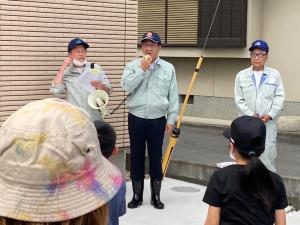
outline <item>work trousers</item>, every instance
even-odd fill
[[[147,143],[147,148],[149,160],[149,171],[151,179],[160,180],[162,179],[162,148],[164,135],[165,131],[166,122],[166,118],[165,116],[155,119],[146,119],[135,116],[129,113],[128,116],[128,126],[130,141],[130,155],[131,163],[130,176],[131,180],[136,181],[141,181],[144,179],[145,169],[145,153],[146,145]]]

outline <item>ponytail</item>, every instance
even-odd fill
[[[254,196],[261,199],[266,207],[270,209],[274,200],[274,196],[273,194],[275,189],[273,180],[270,172],[256,155],[255,152],[251,152],[247,155],[239,151],[243,158],[249,158],[247,163],[242,174],[241,181],[241,186],[244,190],[248,192]]]

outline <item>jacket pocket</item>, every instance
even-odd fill
[[[264,92],[264,97],[268,99],[272,100],[275,94],[276,88],[277,88],[277,84],[273,82],[265,82],[264,85],[263,94]]]
[[[158,92],[159,90],[160,95],[164,96],[168,96],[170,86],[171,82],[171,77],[167,76],[165,74],[162,76],[158,76],[157,79],[157,87],[159,88]]]
[[[255,87],[253,82],[252,81],[247,79],[248,80],[241,80],[241,82],[240,82],[243,93],[245,98],[247,98],[247,97],[252,95],[253,93],[254,95],[255,88],[257,87]]]

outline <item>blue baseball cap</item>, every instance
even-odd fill
[[[86,42],[79,38],[74,38],[76,39],[73,39],[69,42],[68,47],[68,52],[72,52],[70,51],[75,47],[79,45],[83,45],[85,48],[85,49],[89,48],[89,46]]]
[[[261,40],[257,40],[255,41],[254,41],[249,49],[249,51],[252,51],[254,49],[259,49],[263,51],[266,51],[268,54],[269,50],[269,47],[267,43],[265,41]]]
[[[160,45],[161,44],[161,40],[158,34],[154,32],[149,31],[149,32],[144,33],[144,35],[142,37],[141,42],[146,41],[144,40],[149,40]]]

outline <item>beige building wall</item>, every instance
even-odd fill
[[[236,72],[250,65],[249,64],[248,60],[243,59],[219,58],[205,58],[202,63],[199,73],[193,87],[191,94],[194,95],[208,96],[223,97],[233,97],[233,91],[234,83],[232,82],[235,78]],[[195,69],[196,63],[197,65],[198,58],[164,58],[168,61],[175,65],[177,73],[177,79],[179,86],[179,94],[185,94]]]
[[[137,10],[137,0],[86,1],[58,0],[18,0],[14,1],[6,0],[0,0],[0,124],[13,112],[28,102],[49,97],[53,97],[49,91],[49,85],[67,54],[67,45],[70,40],[76,37],[80,37],[89,43],[88,56],[89,61],[100,64],[106,72],[113,86],[114,91],[110,98],[109,107],[112,110],[122,101],[125,95],[120,86],[121,75],[125,64],[136,56]],[[128,142],[126,124],[125,107],[122,106],[108,121],[116,128],[118,135],[118,146],[127,146]]]
[[[300,90],[299,86],[300,82],[300,58],[299,54],[300,50],[300,32],[299,28],[300,20],[300,0],[264,0],[263,10],[262,31],[262,37],[266,39],[270,46],[270,53],[268,62],[269,66],[273,66],[280,71],[284,83],[287,100],[292,101],[300,102]]]

